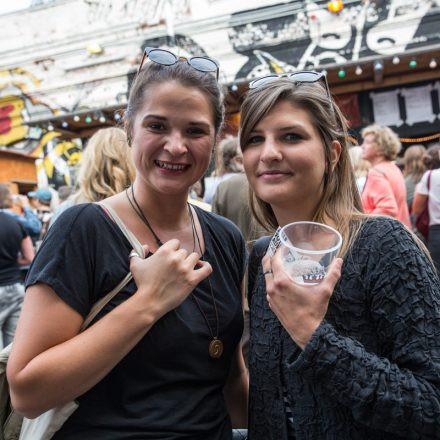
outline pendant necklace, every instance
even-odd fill
[[[204,319],[207,325],[211,338],[208,349],[208,352],[211,358],[216,359],[221,357],[223,352],[223,342],[218,338],[219,330],[219,319],[217,305],[210,279],[208,276],[208,282],[212,301],[215,313],[216,323],[216,331],[215,334],[202,307],[193,290],[190,295]],[[134,194],[133,184],[131,187],[131,198],[127,187],[126,192],[126,196],[132,208],[138,216],[151,232],[155,240],[158,247],[162,246],[163,243],[153,229],[137,201]],[[195,224],[194,217],[189,203],[187,203],[191,223],[193,239],[193,253],[196,248],[196,240],[201,256],[201,245]]]

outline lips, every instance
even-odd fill
[[[280,170],[264,170],[262,171],[257,172],[257,176],[260,177],[269,177],[267,178],[273,177],[277,177],[286,175],[290,175],[292,173]]]
[[[154,160],[155,165],[164,170],[176,172],[183,171],[190,167],[190,165],[186,164],[179,163],[167,162],[158,160]]]

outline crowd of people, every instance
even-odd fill
[[[12,407],[29,420],[74,400],[80,404],[54,434],[52,439],[228,439],[241,437],[247,428],[249,440],[440,438],[440,163],[440,145],[411,145],[402,156],[400,139],[390,128],[376,124],[363,128],[361,145],[353,146],[345,119],[331,95],[325,76],[311,71],[253,79],[242,105],[239,136],[221,139],[224,111],[223,97],[218,82],[219,64],[207,57],[181,59],[166,50],[147,48],[131,89],[122,128],[108,128],[97,131],[87,144],[75,188],[41,189],[14,198],[8,186],[0,183],[0,321],[4,347],[15,335],[7,371]],[[319,222],[337,229],[344,242],[326,277],[319,284],[302,286],[285,274],[279,253],[266,252],[272,236],[284,225],[299,221]],[[130,273],[132,277],[103,308],[85,332],[81,328],[91,309]],[[19,270],[32,262],[24,282]],[[132,241],[142,244],[144,252],[133,250]]]

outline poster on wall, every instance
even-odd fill
[[[434,82],[433,89],[437,91],[438,106],[440,109],[440,81]],[[440,118],[440,111],[438,115],[437,116],[439,120]]]
[[[398,99],[399,89],[383,92],[371,92],[370,96],[373,106],[374,120],[377,124],[389,126],[401,126],[403,122],[400,116],[399,104]]]
[[[419,122],[428,122],[432,123],[436,118],[436,116],[433,112],[431,97],[431,91],[433,87],[430,83],[421,87],[403,88],[401,91],[401,95],[405,98],[406,118],[405,122],[409,125]]]

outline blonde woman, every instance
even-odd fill
[[[403,172],[407,193],[407,201],[408,207],[411,212],[415,188],[420,181],[426,169],[424,162],[424,157],[426,154],[426,148],[422,145],[419,144],[410,146],[406,149],[403,158]]]
[[[317,72],[299,72],[286,75],[274,75],[250,82],[250,91],[242,104],[240,135],[244,166],[252,192],[252,207],[262,225],[273,229],[297,221],[316,221],[337,228],[343,237],[343,245],[338,259],[334,263],[325,279],[319,284],[306,286],[295,283],[284,271],[279,253],[264,256],[254,272],[252,262],[258,260],[255,249],[264,255],[268,240],[258,239],[249,260],[250,328],[249,371],[250,375],[249,416],[249,437],[253,440],[295,440],[437,438],[440,430],[440,283],[427,256],[401,222],[389,217],[364,215],[348,155],[347,126],[342,114],[332,99],[324,76]]]
[[[356,179],[356,183],[360,194],[362,194],[363,189],[365,185],[367,178],[368,172],[371,167],[371,163],[366,160],[362,159],[363,152],[362,147],[358,146],[354,146],[349,149],[349,154],[354,173]]]
[[[362,130],[363,144],[362,143],[363,152],[363,159],[368,160],[372,165],[367,177],[367,181],[362,194],[362,201],[365,212],[367,213],[387,215],[400,220],[406,227],[411,228],[411,224],[409,214],[409,210],[406,201],[406,187],[402,173],[394,162],[401,149],[401,144],[399,139],[395,133],[389,128],[385,126],[371,125]]]
[[[89,140],[82,158],[77,180],[77,191],[61,204],[52,218],[50,227],[61,213],[75,204],[97,202],[121,192],[133,182],[136,174],[125,132],[121,129],[116,127],[111,127],[98,130]]]

